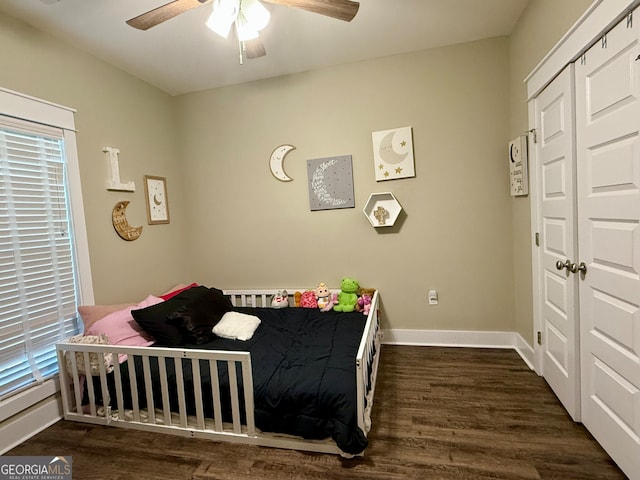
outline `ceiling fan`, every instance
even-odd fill
[[[257,33],[269,22],[269,13],[258,0],[175,0],[128,20],[126,24],[141,30],[146,30],[189,10],[193,9],[213,1],[213,11],[206,25],[217,33],[226,38],[232,25],[235,24],[240,48],[240,64],[244,55],[248,58],[257,58],[265,55],[266,51]],[[351,0],[261,0],[268,3],[296,8],[323,15],[349,22],[354,18],[359,8],[359,3]]]

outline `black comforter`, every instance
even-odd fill
[[[217,337],[205,344],[181,345],[175,348],[191,347],[200,349],[250,351],[252,365],[256,426],[263,431],[296,435],[308,439],[322,439],[331,437],[342,451],[351,454],[361,453],[367,445],[367,439],[357,425],[355,358],[366,319],[361,313],[321,312],[315,309],[295,308],[276,309],[264,308],[234,308],[238,311],[258,316],[262,322],[249,341],[235,341]],[[188,414],[195,414],[190,362],[183,361]],[[121,365],[126,408],[131,403],[130,394],[127,390],[128,382],[127,362]],[[202,361],[201,373],[203,392],[210,392],[208,370]],[[226,367],[219,367],[221,389],[228,391]],[[213,416],[213,404],[211,398],[203,397],[205,416]],[[224,420],[230,419],[229,398],[223,394]],[[154,385],[154,402],[158,408],[162,405],[161,390]],[[170,392],[172,410],[177,410],[177,397],[174,385]],[[139,386],[143,386],[141,362],[136,359]],[[175,382],[172,362],[166,362],[170,380]],[[146,399],[144,391],[139,391],[140,407],[145,407]],[[157,363],[152,362],[152,369],[157,369]]]

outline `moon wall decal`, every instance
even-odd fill
[[[275,178],[281,181],[286,182],[294,180],[286,174],[283,167],[284,160],[286,156],[290,151],[295,149],[295,146],[286,144],[277,147],[272,153],[270,157],[270,169]]]
[[[123,239],[129,241],[133,241],[140,237],[143,226],[135,227],[130,226],[126,217],[126,209],[130,201],[121,201],[115,205],[112,211],[112,221],[114,228],[119,236]]]
[[[400,163],[406,159],[408,152],[401,154],[397,153],[393,147],[393,139],[396,132],[392,131],[383,137],[380,143],[379,152],[381,158],[387,163],[392,164],[396,164]]]
[[[518,148],[512,143],[510,146],[509,154],[510,158],[511,163],[515,163],[515,156],[516,158],[519,154]]]

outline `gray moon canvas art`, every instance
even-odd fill
[[[346,208],[355,208],[353,181],[352,160],[351,155],[340,156],[307,160],[310,211]]]

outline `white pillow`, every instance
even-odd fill
[[[212,332],[219,337],[236,340],[241,340],[245,341],[251,338],[261,322],[259,318],[255,316],[233,311],[230,311],[225,313],[220,321],[213,327]]]

